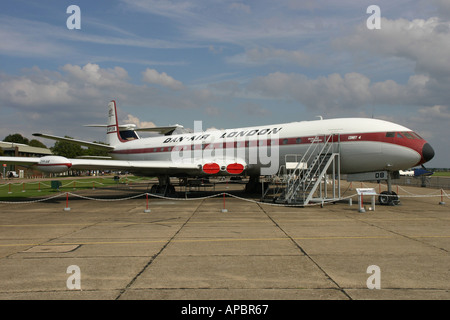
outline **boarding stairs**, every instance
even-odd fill
[[[311,142],[306,151],[303,155],[295,155],[289,154],[285,156],[285,165],[281,166],[277,175],[271,178],[271,187],[268,187],[263,195],[263,201],[271,200],[276,203],[284,204],[307,205],[311,202],[340,201],[340,158],[339,149],[340,135],[317,135]],[[329,197],[329,192],[327,186],[330,181],[332,194]],[[332,179],[329,181],[327,173],[332,173]],[[294,162],[288,161],[290,159],[294,158]]]

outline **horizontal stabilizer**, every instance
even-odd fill
[[[176,125],[172,126],[161,127],[143,128],[139,128],[135,129],[135,131],[150,132],[154,132],[159,133],[165,135],[169,135],[173,133],[173,131],[177,129],[178,128],[183,128],[183,126],[179,125]]]

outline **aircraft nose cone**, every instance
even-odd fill
[[[426,162],[430,161],[434,156],[435,154],[434,150],[429,143],[425,143],[423,146],[422,153],[423,158],[425,161]]]

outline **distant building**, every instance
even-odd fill
[[[46,148],[33,147],[28,145],[16,143],[0,141],[0,148],[3,150],[4,156],[19,157],[40,157],[53,154],[50,150]],[[31,176],[42,176],[41,172],[34,170],[18,165],[8,165],[5,171],[15,171],[18,173],[22,170],[24,170],[24,177]],[[0,172],[3,173],[3,168],[2,166]]]

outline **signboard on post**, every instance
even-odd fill
[[[359,212],[363,213],[366,212],[364,206],[363,202],[364,200],[364,196],[370,196],[371,198],[371,210],[375,211],[375,197],[377,194],[374,188],[357,188],[356,191],[357,191],[358,199],[358,204]]]

